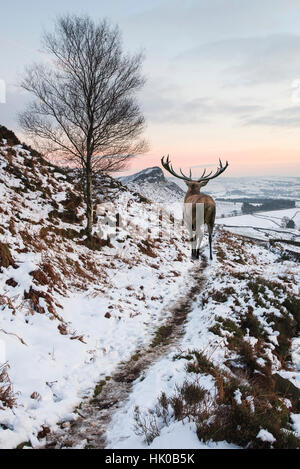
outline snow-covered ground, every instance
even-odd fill
[[[19,145],[10,146],[3,142],[1,149],[1,191],[6,194],[2,199],[0,215],[1,228],[0,237],[1,247],[8,247],[12,260],[6,268],[3,261],[0,283],[1,311],[0,339],[1,343],[0,363],[10,365],[7,370],[17,401],[15,408],[4,407],[0,412],[0,448],[12,448],[29,440],[33,446],[38,444],[37,436],[43,427],[52,427],[59,422],[75,418],[74,410],[84,396],[92,396],[94,387],[101,377],[108,376],[120,361],[128,359],[135,349],[150,340],[151,333],[163,319],[160,314],[164,306],[180,288],[189,265],[181,261],[189,250],[175,238],[169,250],[165,250],[170,235],[165,231],[160,245],[154,242],[157,227],[150,223],[147,208],[143,211],[138,198],[124,188],[122,192],[112,179],[107,178],[107,193],[118,195],[118,207],[124,227],[112,230],[109,224],[101,223],[104,240],[111,231],[115,233],[110,246],[105,246],[99,251],[92,251],[72,240],[74,233],[68,230],[80,230],[80,222],[70,224],[63,221],[68,197],[78,197],[71,179],[33,157]],[[145,242],[143,233],[137,233],[130,224],[132,220],[152,230],[152,238]],[[78,218],[83,214],[83,209],[80,203],[74,209]],[[98,209],[98,217],[104,220],[105,204]],[[99,197],[104,185],[101,180]]]
[[[216,209],[216,219],[233,216],[239,215],[243,212],[241,212],[242,203],[240,202],[219,201],[218,202],[217,200]]]
[[[239,322],[245,313],[243,308],[254,307],[256,317],[269,334],[268,340],[264,345],[264,355],[270,359],[273,373],[279,372],[283,376],[289,378],[300,390],[300,373],[299,362],[300,358],[299,339],[295,339],[292,347],[295,372],[281,371],[281,364],[278,359],[275,350],[279,333],[276,328],[272,329],[268,315],[279,313],[276,307],[272,306],[267,310],[262,306],[258,307],[254,298],[250,296],[246,280],[240,281],[236,279],[240,276],[251,279],[261,275],[266,281],[273,281],[282,275],[290,274],[294,281],[290,286],[292,295],[299,295],[299,270],[295,263],[286,261],[281,264],[276,263],[276,256],[260,246],[237,241],[232,245],[236,248],[243,246],[241,251],[235,252],[218,241],[219,246],[226,252],[225,263],[223,257],[215,259],[206,270],[207,282],[202,293],[198,298],[186,322],[184,335],[168,354],[155,363],[135,382],[129,399],[114,416],[107,434],[109,448],[195,448],[199,449],[220,448],[238,448],[236,444],[220,441],[209,441],[204,443],[195,437],[196,429],[196,422],[187,418],[177,421],[171,409],[167,423],[161,415],[157,415],[155,410],[162,391],[168,398],[187,381],[205,389],[213,402],[217,392],[216,379],[207,371],[187,372],[187,366],[192,360],[191,351],[196,350],[205,354],[216,368],[227,370],[229,359],[238,357],[228,349],[228,338],[232,335],[227,332],[222,336],[215,334],[212,330],[217,318]],[[135,409],[137,405],[145,419],[155,418],[155,423],[158,434],[149,445],[142,436],[135,431]],[[230,287],[233,291],[226,301],[222,299],[216,301],[214,292],[226,290]],[[293,429],[300,435],[299,414],[292,414]],[[257,344],[257,338],[251,336],[249,330],[244,340],[253,345]],[[275,441],[274,437],[264,429],[256,435],[259,440],[265,433],[271,435],[270,443]],[[231,261],[241,254],[242,258],[238,265]],[[265,359],[256,357],[257,363],[265,364]],[[239,307],[234,309],[235,298],[239,298]],[[225,235],[225,239],[230,239],[229,235]],[[270,290],[270,300],[273,295]],[[243,405],[240,399],[238,404]]]
[[[300,243],[300,211],[298,207],[294,208],[274,211],[263,212],[218,219],[216,220],[216,224],[223,227],[230,232],[265,241],[268,241],[274,239],[280,239]],[[286,246],[285,248],[290,251],[296,252],[300,252],[300,248],[296,245],[294,246]],[[286,222],[290,220],[294,221],[294,228],[286,228]]]
[[[221,220],[217,220],[217,224],[223,224],[229,226],[239,226],[243,227],[248,226],[262,228],[275,229],[279,229],[283,228],[282,221],[284,217],[294,220],[296,227],[296,232],[300,225],[300,210],[297,208],[291,208],[293,209],[288,209],[256,213],[232,217],[227,218],[225,217]]]
[[[94,249],[89,249],[81,232],[84,222],[84,205],[78,186],[76,171],[65,171],[51,165],[18,143],[1,140],[0,145],[0,191],[2,195],[0,211],[0,364],[6,370],[8,381],[0,383],[0,392],[7,388],[14,402],[5,401],[4,393],[0,402],[0,448],[14,448],[23,443],[36,447],[44,445],[46,433],[64,426],[78,417],[76,406],[92,397],[96,383],[113,375],[118,364],[128,361],[137,350],[149,346],[158,328],[167,322],[171,314],[169,306],[178,295],[184,295],[194,263],[189,259],[189,248],[185,235],[179,227],[174,228],[171,217],[163,218],[162,227],[154,205],[108,176],[95,180],[98,224],[95,229],[102,237],[93,239]],[[163,392],[169,396],[186,381],[198,383],[212,400],[216,392],[217,378],[212,373],[200,371],[187,373],[187,365],[193,368],[194,359],[190,351],[197,350],[207,355],[215,368],[230,373],[228,359],[239,362],[239,350],[230,348],[230,332],[225,329],[218,334],[218,321],[233,319],[239,327],[250,306],[254,309],[253,314],[264,329],[264,351],[254,349],[261,339],[242,330],[255,355],[255,366],[262,374],[270,361],[273,373],[279,372],[299,388],[299,345],[295,337],[292,343],[293,370],[282,369],[277,348],[280,335],[274,316],[291,317],[283,302],[298,295],[299,274],[296,263],[289,261],[278,262],[278,256],[264,248],[220,230],[214,245],[216,259],[205,270],[206,282],[202,293],[196,300],[186,320],[183,337],[135,380],[128,399],[113,416],[106,433],[107,446],[117,448],[150,447],[134,431],[133,411],[138,405],[143,412],[154,408],[158,397]],[[203,443],[196,435],[197,422],[192,419],[176,420],[170,409],[166,421],[157,416],[158,434],[149,445],[153,448],[214,448],[238,447],[235,443],[221,440]],[[270,281],[264,288],[265,297],[249,291],[249,282],[256,278]],[[274,439],[266,425],[257,432],[257,439]],[[299,415],[292,409],[291,414],[295,430],[299,431]],[[233,392],[236,399],[245,391],[236,387]],[[272,223],[262,218],[258,223]],[[238,217],[225,219],[233,223]]]

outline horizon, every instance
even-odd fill
[[[300,118],[300,3],[293,0],[255,0],[248,4],[234,0],[189,0],[183,4],[178,0],[153,0],[149,2],[130,1],[125,4],[120,0],[114,2],[87,0],[83,10],[80,0],[54,0],[48,6],[32,0],[26,3],[15,1],[2,7],[3,17],[7,18],[1,29],[1,68],[0,88],[0,123],[15,132],[22,140],[31,143],[18,127],[16,117],[30,97],[17,86],[26,65],[48,59],[41,51],[41,35],[44,30],[52,30],[55,17],[64,13],[89,14],[94,20],[107,18],[120,27],[125,52],[145,51],[144,73],[147,79],[146,87],[138,95],[146,121],[145,138],[149,141],[150,150],[146,155],[133,159],[125,175],[133,174],[145,168],[159,166],[161,156],[169,152],[174,168],[196,166],[216,166],[219,158],[230,161],[226,177],[298,177],[300,166],[298,153]],[[18,17],[14,16],[17,7]]]
[[[222,179],[243,179],[241,178],[250,179],[258,179],[256,178],[262,179],[266,178],[270,179],[274,178],[293,179],[300,179],[300,176],[292,176],[270,175],[252,175],[248,176],[244,175],[229,176],[225,174],[221,174],[223,175],[216,181],[221,183]],[[122,172],[114,173],[117,175],[114,177],[125,177],[133,175],[148,169],[155,168],[160,168],[166,177],[170,179],[176,179],[176,177],[169,175],[168,174],[159,164],[151,166],[150,166],[140,169],[133,169],[123,170]],[[188,167],[185,168],[188,169]],[[197,177],[197,175],[194,176]]]

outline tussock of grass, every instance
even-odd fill
[[[0,366],[0,409],[8,408],[12,409],[16,404],[16,396],[13,390],[12,384],[8,373],[9,365],[8,363],[3,364],[5,365]]]
[[[169,336],[171,335],[173,328],[171,325],[163,325],[157,330],[153,339],[150,345],[151,347],[155,347],[165,343]]]
[[[107,382],[106,380],[102,380],[95,386],[94,390],[93,397],[96,398],[100,395],[104,386],[105,386]]]
[[[256,386],[253,382],[248,386],[238,386],[237,379],[230,377],[224,377],[223,380],[217,381],[218,393],[216,397],[216,404],[208,419],[202,419],[197,422],[197,432],[198,438],[202,441],[214,440],[215,441],[221,441],[225,440],[245,448],[253,448],[260,449],[273,447],[283,449],[300,448],[300,439],[296,437],[292,430],[289,420],[289,411],[285,404],[278,397],[275,393],[271,391],[267,394],[262,393],[260,388]],[[265,429],[271,433],[276,440],[274,443],[264,442],[256,437],[261,429]],[[240,394],[240,402],[235,397],[237,389]]]
[[[10,265],[14,266],[14,261],[10,252],[10,250],[7,244],[0,242],[0,267],[8,268]]]
[[[159,427],[159,420],[162,420],[167,427],[173,418],[178,421],[182,421],[187,418],[190,422],[198,419],[200,414],[203,417],[208,415],[207,391],[196,383],[186,381],[180,386],[176,386],[174,394],[168,397],[162,392],[158,399],[154,410],[150,409],[142,414],[138,406],[135,409],[134,417],[135,421],[134,430],[136,434],[144,437],[145,441],[149,444],[160,434]]]
[[[138,361],[140,358],[140,354],[138,353],[136,353],[132,355],[130,360],[133,361]]]
[[[206,355],[206,354],[200,351],[196,350],[193,350],[189,352],[193,357],[193,361],[190,361],[187,365],[186,369],[188,373],[198,373],[196,374],[203,373],[212,374],[212,376],[215,372],[216,368],[212,362]]]

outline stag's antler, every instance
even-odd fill
[[[226,163],[223,167],[223,165],[220,159],[219,160],[219,167],[215,173],[211,177],[212,171],[206,175],[206,170],[205,168],[201,176],[197,179],[193,179],[192,176],[192,172],[190,168],[190,172],[189,176],[185,175],[180,168],[180,171],[181,175],[177,174],[174,170],[172,166],[168,155],[165,162],[165,157],[161,157],[161,163],[164,168],[175,177],[182,179],[186,181],[197,182],[208,181],[219,176],[219,175],[225,171],[229,164],[227,160]]]

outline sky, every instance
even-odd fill
[[[95,20],[106,18],[119,25],[122,33],[124,50],[134,53],[144,50],[145,58],[143,69],[148,82],[138,97],[146,120],[145,137],[149,144],[149,152],[133,160],[127,174],[159,164],[162,155],[169,154],[175,168],[194,167],[193,176],[201,172],[200,167],[216,165],[219,158],[230,161],[226,176],[300,176],[300,0],[84,0],[52,0],[48,3],[35,0],[20,1],[12,0],[1,5],[0,53],[0,124],[7,126],[23,137],[17,123],[17,113],[22,111],[30,97],[19,86],[26,65],[45,59],[41,49],[41,36],[44,31],[52,30],[56,16],[67,13],[88,14]],[[1,101],[5,82],[6,102]]]

